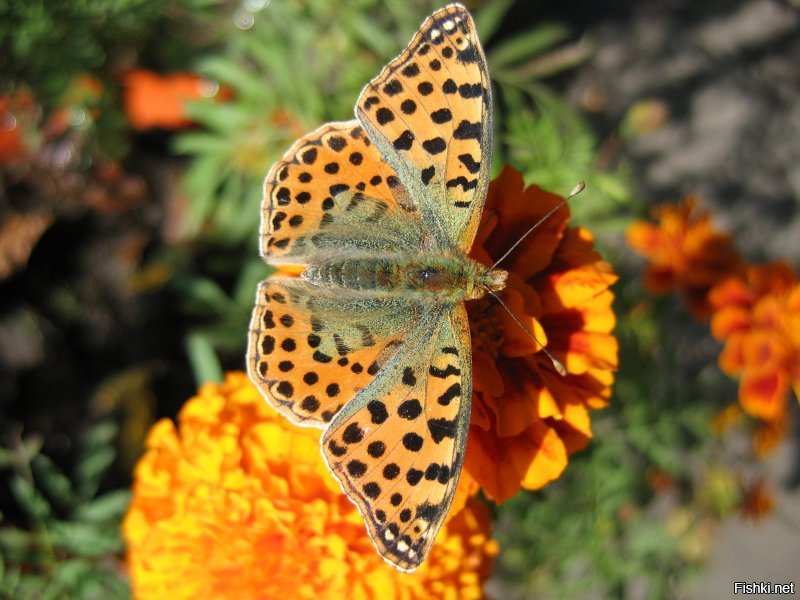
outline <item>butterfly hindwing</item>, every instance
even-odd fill
[[[340,290],[332,293],[298,278],[274,276],[260,283],[251,322],[248,346],[248,370],[251,378],[271,405],[295,423],[310,426],[325,427],[339,410],[359,391],[369,385],[382,367],[401,347],[413,324],[416,305],[401,298],[370,298],[356,297]]]
[[[364,516],[370,536],[382,557],[399,569],[409,571],[418,567],[428,553],[447,514],[457,485],[465,452],[471,400],[471,351],[468,321],[463,304],[434,306],[422,318],[408,340],[383,368],[373,382],[356,396],[334,419],[322,438],[322,449],[329,466],[347,494]]]
[[[357,101],[356,114],[374,141],[384,159],[395,171],[418,207],[423,220],[442,250],[469,250],[478,227],[488,186],[491,154],[491,91],[486,62],[472,18],[462,5],[451,4],[435,13],[426,20],[405,51],[385,67],[382,72],[365,87]]]

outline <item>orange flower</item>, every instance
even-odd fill
[[[691,313],[697,318],[704,319],[709,317],[710,313],[707,296],[711,287],[729,276],[739,273],[742,268],[741,259],[733,246],[731,236],[715,231],[706,212],[695,211],[696,201],[694,197],[688,197],[676,206],[666,204],[656,207],[653,211],[658,223],[635,222],[627,229],[627,244],[650,262],[644,276],[645,287],[651,294],[665,294],[675,288],[682,294]]]
[[[26,137],[26,130],[34,125],[38,119],[38,107],[29,91],[25,90],[13,96],[0,96],[0,167],[7,167],[24,161],[30,152],[30,144]]]
[[[786,403],[790,387],[794,386],[795,393],[800,399],[800,286],[790,266],[784,263],[773,263],[748,268],[743,278],[731,278],[719,284],[710,293],[710,303],[716,310],[711,323],[713,336],[726,343],[718,361],[721,369],[731,376],[741,375],[739,399],[744,410],[753,416],[769,421],[784,419],[787,408]]]
[[[500,503],[521,489],[538,489],[559,476],[567,464],[568,455],[584,447],[592,436],[588,409],[606,406],[617,363],[617,341],[611,332],[616,322],[611,307],[613,295],[607,288],[617,280],[610,266],[593,250],[593,236],[583,228],[568,228],[569,210],[565,205],[542,224],[499,266],[509,271],[508,284],[501,296],[514,314],[567,370],[566,377],[558,374],[549,358],[510,315],[491,296],[468,304],[473,340],[474,396],[471,426],[465,462],[466,470],[482,487],[487,496]],[[508,166],[490,185],[483,220],[471,253],[474,258],[489,266],[525,232],[562,199],[533,186],[525,188],[521,174]]]
[[[139,130],[146,130],[152,128],[179,129],[192,124],[185,111],[185,102],[202,98],[227,96],[220,94],[215,84],[190,73],[180,73],[164,76],[140,69],[128,72],[123,78],[123,84],[125,88],[124,101],[125,110],[132,128]]]
[[[487,536],[491,519],[485,504],[461,495],[462,508],[443,528],[426,562],[414,574],[402,574],[383,562],[368,539],[361,516],[329,474],[319,454],[320,431],[296,427],[266,405],[244,373],[230,373],[223,384],[207,384],[182,408],[177,429],[169,419],[156,423],[149,434],[147,450],[136,468],[132,503],[123,525],[134,595],[138,598],[398,598],[482,598],[482,585],[489,576],[498,545]]]

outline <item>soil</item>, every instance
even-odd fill
[[[694,2],[690,0],[664,0],[653,2],[615,2],[607,3],[561,2],[550,14],[575,27],[595,49],[590,59],[571,76],[567,91],[573,103],[588,109],[602,140],[614,140],[619,127],[634,106],[644,106],[664,118],[651,130],[627,137],[619,152],[621,159],[632,165],[637,194],[648,203],[672,202],[692,193],[713,214],[716,225],[732,233],[737,247],[751,263],[782,259],[800,267],[800,2],[754,0]],[[692,581],[683,582],[683,595],[688,598],[732,598],[734,581],[800,582],[797,569],[800,552],[800,427],[794,406],[794,431],[766,463],[766,485],[775,492],[776,512],[756,525],[732,517],[722,523],[713,540],[706,568]]]

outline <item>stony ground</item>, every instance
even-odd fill
[[[615,12],[585,27],[587,38],[597,49],[588,64],[581,68],[571,88],[572,99],[587,104],[587,98],[603,98],[594,116],[601,127],[615,127],[634,103],[649,100],[666,110],[666,121],[654,133],[639,136],[623,148],[624,157],[633,163],[641,196],[653,202],[676,199],[688,193],[698,194],[702,203],[713,210],[720,224],[734,233],[739,247],[751,261],[783,257],[800,264],[800,3],[766,0],[693,2],[685,0],[663,0],[654,2],[615,4]]]
[[[738,249],[752,262],[784,258],[800,267],[800,1],[754,0],[694,2],[690,0],[666,0],[651,2],[611,2],[602,8],[582,2],[565,2],[557,14],[583,31],[596,50],[570,84],[570,99],[590,110],[601,134],[610,137],[633,105],[643,102],[663,120],[652,132],[638,135],[620,149],[621,158],[633,165],[638,195],[652,203],[678,199],[687,194],[696,194],[701,204],[713,212],[717,224],[733,233]],[[777,511],[757,527],[732,518],[722,524],[713,541],[708,567],[696,580],[685,585],[686,598],[733,598],[733,581],[794,581],[800,589],[800,488],[800,409],[794,408],[795,435],[778,449],[767,465],[768,483],[776,491]]]

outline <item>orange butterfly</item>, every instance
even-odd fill
[[[427,18],[407,48],[364,88],[356,105],[356,120],[325,125],[296,142],[267,175],[262,213],[261,251],[268,264],[304,266],[299,278],[278,273],[260,284],[249,333],[248,371],[269,403],[297,424],[323,428],[322,453],[343,489],[360,510],[378,552],[397,569],[411,572],[423,562],[450,507],[464,460],[472,392],[471,340],[464,302],[504,288],[506,272],[487,268],[467,257],[480,220],[489,180],[492,125],[491,93],[486,61],[471,17],[462,5],[451,4]]]

